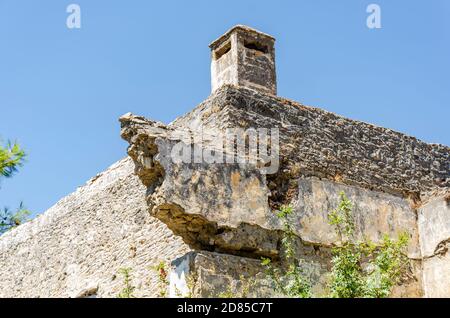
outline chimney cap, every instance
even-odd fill
[[[255,35],[267,38],[273,41],[277,40],[272,36],[268,34],[262,32],[250,27],[243,25],[236,25],[230,29],[224,34],[210,44],[209,46],[212,50],[220,46],[224,41],[228,40],[232,33],[241,31],[243,33],[251,33]]]

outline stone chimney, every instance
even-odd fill
[[[211,74],[212,72],[212,92],[224,85],[229,84],[244,87],[271,94],[276,96],[277,92],[275,60],[275,38],[246,26],[238,25],[231,29],[219,38],[210,44],[212,55]]]

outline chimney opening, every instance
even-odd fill
[[[216,50],[214,55],[215,59],[215,60],[219,60],[221,57],[225,55],[231,51],[231,42],[229,42],[227,43],[217,50]]]
[[[269,50],[268,46],[257,42],[251,42],[245,41],[244,43],[244,47],[248,49],[258,51],[264,54],[266,54],[270,51]]]

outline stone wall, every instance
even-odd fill
[[[274,292],[273,287],[265,274],[265,268],[261,265],[259,260],[255,259],[202,251],[191,252],[182,257],[172,262],[172,268],[170,278],[169,295],[172,297],[188,296],[196,298],[221,297],[235,297],[239,298],[256,297],[270,297],[274,296]]]
[[[147,197],[151,214],[165,223],[178,235],[182,236],[188,244],[200,250],[255,259],[266,256],[276,259],[280,251],[282,225],[272,212],[282,204],[291,204],[294,208],[294,231],[298,238],[297,256],[307,263],[315,272],[314,288],[320,292],[330,268],[330,248],[339,243],[327,221],[327,214],[337,206],[339,193],[343,191],[353,201],[357,235],[379,243],[385,233],[393,237],[404,231],[409,232],[410,242],[407,252],[412,264],[410,276],[394,289],[393,296],[418,297],[428,290],[427,295],[444,296],[449,295],[444,287],[437,287],[438,271],[444,271],[446,251],[444,247],[440,260],[433,258],[429,261],[423,257],[425,241],[434,247],[450,236],[446,226],[439,226],[443,233],[426,234],[423,226],[419,226],[417,220],[420,209],[423,218],[435,224],[438,217],[450,219],[442,203],[433,205],[434,192],[445,192],[450,182],[450,149],[442,145],[430,145],[391,130],[352,120],[315,108],[304,106],[291,101],[240,87],[224,86],[190,113],[178,119],[169,126],[129,114],[121,118],[123,137],[130,143],[129,154],[134,159],[140,179],[148,186]],[[257,164],[245,163],[212,164],[205,162],[173,162],[173,147],[200,149],[220,147],[216,142],[227,128],[280,128],[280,170],[272,175],[263,175]],[[194,144],[188,146],[181,136],[187,131],[193,134]],[[195,145],[197,132],[210,137]],[[197,267],[191,266],[194,276]],[[226,158],[236,153],[225,153]]]
[[[312,176],[404,196],[413,195],[416,200],[419,194],[438,188],[450,188],[450,148],[444,145],[428,144],[417,139],[389,129],[346,118],[318,108],[306,106],[297,102],[240,87],[224,86],[192,111],[176,120],[172,126],[199,131],[203,129],[212,135],[223,131],[227,128],[280,128],[282,169],[288,171],[291,176],[285,176],[290,179],[302,176]]]
[[[418,222],[423,261],[423,276],[425,297],[441,297],[443,296],[450,297],[450,255],[449,251],[450,245],[450,190],[434,197],[419,209]]]
[[[172,264],[169,291],[171,296],[209,297],[233,291],[239,296],[246,290],[249,276],[255,286],[247,296],[276,296],[264,275],[260,262],[260,256],[272,257],[276,263],[281,247],[282,225],[273,213],[282,203],[294,206],[294,229],[296,236],[296,254],[306,266],[316,296],[325,295],[331,256],[330,250],[337,240],[326,220],[326,214],[337,206],[339,192],[344,191],[354,203],[357,235],[379,241],[384,233],[394,236],[406,229],[410,236],[408,255],[412,262],[409,277],[394,289],[393,297],[449,297],[450,273],[448,246],[450,237],[449,214],[449,148],[441,145],[431,145],[390,130],[347,119],[319,109],[304,106],[291,101],[242,88],[224,86],[190,113],[167,125],[129,114],[121,118],[122,137],[130,143],[128,151],[131,158],[122,160],[58,203],[41,216],[0,237],[0,297],[116,297],[124,285],[119,272],[120,268],[130,268],[136,297],[156,297],[167,287],[159,283],[157,274],[151,267],[162,261]],[[206,132],[211,138],[200,145],[193,145],[194,149],[216,146],[214,136],[235,127],[276,127],[280,129],[280,170],[272,175],[265,175],[256,164],[218,164],[173,162],[172,149],[184,141],[178,132]]]
[[[136,287],[135,296],[140,297],[157,297],[163,287],[158,282],[158,275],[151,267],[164,260],[168,265],[173,259],[181,256],[190,250],[179,237],[174,236],[165,224],[154,218],[149,217],[145,200],[145,188],[134,174],[134,165],[129,158],[120,161],[76,191],[63,199],[41,216],[0,237],[0,297],[116,297],[124,286],[123,279],[119,273],[120,268],[131,268],[132,285]]]

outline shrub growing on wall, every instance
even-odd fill
[[[391,293],[393,288],[410,269],[410,262],[406,254],[406,249],[410,236],[406,233],[401,233],[397,239],[393,239],[385,234],[381,243],[376,244],[366,239],[358,241],[355,235],[355,224],[352,211],[353,205],[342,191],[338,206],[335,210],[329,213],[329,224],[333,226],[341,241],[333,247],[328,297],[337,298],[381,298],[388,297]],[[284,225],[280,266],[274,267],[270,259],[263,259],[262,264],[266,267],[268,275],[274,283],[276,292],[288,297],[297,297],[301,298],[312,297],[311,290],[311,283],[304,274],[301,261],[295,258],[294,243],[297,237],[293,230],[291,217],[293,209],[285,206],[281,208],[277,215],[282,221]]]

